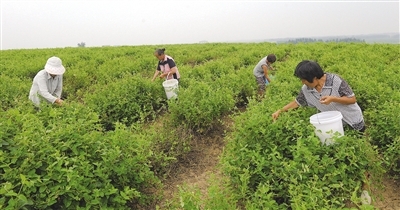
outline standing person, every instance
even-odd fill
[[[177,79],[179,82],[180,76],[180,75],[177,67],[173,58],[165,54],[165,48],[161,49],[159,49],[155,50],[154,55],[159,61],[157,67],[157,68],[152,79],[153,82],[161,71],[161,75],[158,77],[160,78],[166,78],[167,80],[172,79]]]
[[[49,58],[46,63],[43,70],[40,70],[33,79],[33,83],[31,87],[29,95],[29,98],[37,108],[40,104],[41,99],[45,99],[48,102],[53,104],[54,103],[58,105],[62,105],[63,101],[61,98],[62,89],[63,85],[63,75],[65,71],[65,67],[62,65],[62,61],[60,58],[52,56],[54,57]]]
[[[365,128],[365,124],[361,108],[357,105],[355,94],[347,82],[338,75],[330,73],[325,73],[317,62],[306,60],[302,60],[295,69],[294,75],[300,79],[303,85],[298,95],[294,100],[272,114],[273,120],[276,120],[281,112],[288,111],[296,108],[300,106],[308,106],[317,108],[320,112],[327,111],[340,111],[343,117],[344,124],[349,125],[352,129],[364,132]],[[371,204],[371,199],[367,189],[369,188],[367,184],[363,182],[361,199],[364,204]],[[369,177],[369,173],[367,172],[364,176]]]
[[[260,60],[253,70],[253,73],[256,79],[257,85],[258,83],[258,95],[261,97],[263,97],[265,93],[265,91],[266,85],[270,83],[271,82],[271,78],[269,77],[268,70],[273,70],[274,68],[270,65],[272,64],[276,61],[276,57],[274,54],[270,54]]]

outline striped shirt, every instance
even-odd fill
[[[352,127],[356,130],[361,130],[365,125],[361,108],[359,106],[357,103],[344,105],[339,103],[333,102],[327,105],[319,103],[322,96],[331,96],[340,97],[344,96],[351,97],[355,96],[355,95],[348,83],[339,76],[335,74],[326,73],[326,80],[321,92],[319,92],[314,88],[310,88],[304,84],[301,90],[297,97],[296,96],[296,101],[299,106],[308,106],[317,108],[320,112],[329,111],[340,111],[343,117],[344,122]]]

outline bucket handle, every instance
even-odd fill
[[[168,79],[170,72],[168,72],[168,73],[165,80],[169,80]]]

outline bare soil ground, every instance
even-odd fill
[[[400,180],[396,180],[386,177],[383,180],[383,189],[376,188],[372,188],[372,194],[374,202],[373,203],[374,207],[378,209],[385,210],[400,210]]]
[[[157,204],[161,209],[165,209],[167,202],[169,202],[178,194],[179,190],[178,186],[188,185],[198,187],[203,195],[205,195],[209,186],[209,179],[212,174],[215,176],[222,176],[218,166],[219,160],[225,144],[224,141],[224,136],[225,132],[229,132],[233,122],[229,117],[225,117],[224,122],[222,127],[214,129],[209,135],[201,137],[196,137],[192,150],[186,157],[174,166],[174,169],[163,182],[164,187],[163,192],[163,200]],[[400,210],[400,181],[385,177],[383,180],[383,188],[371,187],[373,200],[373,205],[376,209],[383,210]]]

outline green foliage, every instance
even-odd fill
[[[22,80],[17,77],[10,77],[6,75],[0,74],[0,106],[0,110],[4,111],[10,108],[17,106],[19,102],[27,99],[29,94],[29,91],[24,95],[19,94],[30,88],[30,84],[22,84]]]
[[[181,187],[179,187],[180,201],[180,208],[187,210],[193,210],[197,209],[200,210],[202,202],[200,190],[197,188],[191,189],[193,190],[186,191]]]
[[[169,109],[173,123],[177,125],[184,124],[198,132],[203,133],[210,129],[217,118],[234,108],[234,100],[231,91],[226,88],[222,88],[216,89],[204,82],[198,81],[192,81],[187,89],[179,89],[178,98],[176,101],[170,101],[168,109]]]
[[[148,150],[149,144],[146,140],[134,135],[128,130],[118,126],[115,131],[102,134],[97,114],[81,105],[71,103],[70,106],[55,109],[48,106],[42,106],[39,113],[24,113],[14,109],[10,109],[3,113],[2,117],[9,120],[6,125],[6,130],[1,132],[10,133],[6,138],[2,138],[2,150],[0,170],[2,175],[1,182],[1,206],[9,208],[21,208],[25,206],[35,209],[53,209],[57,208],[70,209],[75,209],[79,207],[87,209],[98,208],[126,208],[127,204],[134,201],[145,203],[147,197],[138,191],[143,187],[156,185],[158,181],[147,165],[151,154]]]
[[[165,94],[163,91],[162,87],[141,78],[126,76],[115,82],[108,84],[107,88],[101,88],[102,85],[92,87],[95,91],[91,94],[87,94],[84,100],[87,106],[92,107],[100,116],[101,121],[107,130],[112,130],[115,122],[121,122],[128,126],[134,123],[150,119],[154,119],[157,112],[162,106],[163,101],[165,101]]]
[[[179,190],[178,196],[174,197],[174,200],[172,200],[167,209],[204,209],[211,210],[215,209],[224,210],[238,209],[236,203],[236,198],[234,193],[228,184],[228,180],[215,175],[213,175],[208,179],[209,185],[208,192],[202,192],[198,186],[189,185],[189,183],[185,183],[181,186],[178,186]]]
[[[386,95],[381,95],[381,97],[378,101],[374,108],[368,109],[365,111],[365,115],[368,121],[368,126],[367,133],[372,144],[376,145],[384,156],[386,163],[388,171],[396,172],[400,172],[400,144],[398,139],[400,138],[400,109],[397,107],[400,107],[400,91],[393,91]]]
[[[390,145],[388,145],[386,150],[382,152],[385,158],[386,164],[389,167],[387,168],[393,172],[394,179],[395,178],[400,179],[400,136],[397,136]]]
[[[237,209],[237,207],[236,203],[237,199],[235,194],[231,187],[229,185],[229,180],[225,178],[221,178],[221,176],[215,176],[215,175],[210,177],[208,181],[209,181],[210,184],[208,190],[207,199],[204,206],[204,209],[208,209],[210,210],[215,209],[226,210]]]
[[[198,191],[187,192],[182,189],[180,193],[184,207],[179,203],[178,208],[188,208],[231,209],[235,208],[234,202],[247,209],[328,209],[343,208],[343,199],[357,203],[364,171],[368,170],[376,175],[383,173],[382,160],[386,169],[397,175],[400,169],[399,85],[398,78],[400,61],[398,45],[354,43],[275,44],[271,43],[209,43],[204,44],[166,45],[166,52],[174,58],[179,68],[181,75],[177,100],[167,100],[160,80],[151,83],[157,61],[152,54],[157,46],[128,46],[118,47],[9,50],[3,51],[0,63],[0,149],[0,209],[125,209],[146,206],[158,199],[157,195],[149,195],[149,191],[160,186],[160,178],[169,173],[172,164],[189,150],[194,132],[205,133],[212,129],[221,116],[232,113],[236,107],[246,107],[246,111],[236,119],[233,133],[226,138],[227,145],[222,158],[223,168],[229,176],[229,186],[210,185],[208,199],[203,201]],[[303,109],[281,114],[279,120],[273,123],[270,115],[296,96],[302,83],[293,76],[293,71],[298,62],[304,59],[317,60],[326,72],[336,73],[346,79],[355,92],[358,103],[364,112],[367,129],[364,136],[346,130],[346,136],[336,140],[339,144],[329,147],[322,147],[307,118],[317,111],[313,109]],[[67,100],[64,107],[43,103],[38,113],[27,98],[33,78],[51,56],[60,56],[67,70],[64,76],[63,98]],[[261,103],[253,99],[258,88],[251,70],[262,57],[270,53],[278,55],[274,73],[275,79],[267,88],[266,97]],[[165,119],[159,124],[151,122],[155,119]],[[369,209],[367,205],[359,209]]]
[[[379,146],[382,150],[386,150],[389,145],[393,142],[395,138],[400,136],[400,111],[398,107],[400,107],[400,92],[396,93],[398,94],[393,94],[391,98],[381,102],[375,109],[368,109],[365,114],[369,120],[369,126],[367,131],[373,143],[374,144]]]
[[[274,199],[274,195],[271,191],[269,186],[267,183],[263,183],[258,186],[256,191],[252,197],[246,202],[246,209],[252,210],[265,209],[278,209],[280,208],[276,201]]]
[[[310,115],[308,110],[297,110],[292,113],[287,113],[274,123],[264,117],[251,113],[260,111],[258,109],[250,110],[238,119],[235,131],[232,135],[233,139],[229,141],[223,160],[225,164],[225,170],[231,175],[233,185],[237,185],[238,192],[245,198],[250,197],[249,203],[258,197],[261,186],[264,193],[265,208],[275,205],[280,205],[279,209],[286,209],[290,207],[294,209],[339,208],[344,207],[343,200],[348,198],[354,191],[358,191],[361,186],[361,181],[366,170],[372,170],[378,173],[383,173],[379,168],[380,163],[370,158],[378,156],[376,151],[362,139],[358,139],[356,135],[349,133],[344,137],[337,139],[337,143],[332,146],[323,146],[313,132],[313,127],[301,120]],[[251,203],[252,208],[261,208],[261,206],[256,207]]]
[[[177,159],[184,155],[191,150],[190,143],[193,139],[193,135],[188,129],[183,126],[177,125],[172,124],[169,118],[162,118],[160,124],[151,126],[151,128],[145,129],[145,133],[143,134],[151,144],[151,151],[150,166],[153,172],[157,175],[162,177],[170,172],[171,168],[170,166],[177,161]]]

